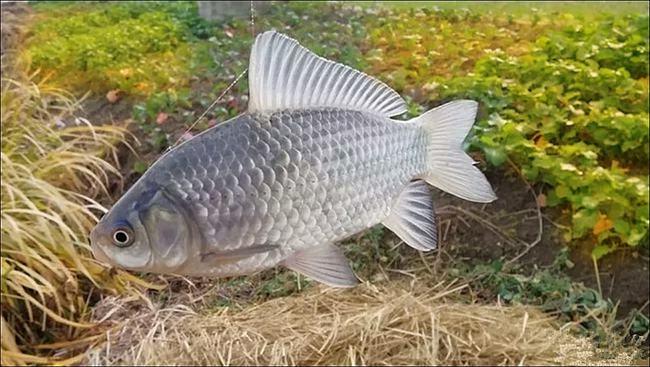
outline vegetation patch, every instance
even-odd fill
[[[90,90],[105,93],[109,90],[117,89],[132,95],[145,96],[155,91],[185,85],[191,75],[190,60],[202,52],[190,42],[195,38],[207,36],[206,23],[197,15],[195,2],[160,3],[84,4],[52,4],[47,3],[35,5],[38,12],[24,53],[35,69],[41,69],[44,74],[51,74],[52,80],[62,87],[80,91]]]
[[[2,312],[2,365],[61,362],[57,359],[45,357],[50,351],[70,344],[71,348],[87,345],[101,337],[88,321],[89,309],[93,287],[107,292],[123,290],[129,287],[128,280],[137,278],[125,272],[109,273],[107,269],[93,259],[87,241],[87,234],[97,221],[97,214],[105,209],[94,200],[107,193],[105,188],[109,181],[120,177],[112,158],[115,153],[115,145],[128,139],[125,129],[115,126],[93,127],[89,122],[73,116],[79,102],[64,91],[36,83],[27,77],[9,79],[2,76],[2,203],[2,230],[0,258],[2,269],[0,281]],[[79,359],[68,355],[68,363]]]
[[[649,331],[648,317],[639,310],[635,310],[625,317],[617,314],[618,304],[602,296],[602,292],[573,281],[565,274],[565,270],[574,265],[568,258],[568,249],[564,248],[548,267],[526,271],[522,269],[508,269],[501,260],[469,266],[463,263],[455,263],[448,272],[453,277],[461,277],[471,284],[476,292],[477,297],[487,300],[497,299],[499,303],[514,305],[534,305],[565,323],[562,328],[569,328],[581,335],[591,337],[600,348],[607,348],[624,344],[640,344],[647,340]]]
[[[370,70],[381,72],[389,65],[393,71],[385,77],[406,92],[415,85],[422,85],[424,92],[415,93],[422,102],[428,104],[458,98],[470,98],[481,102],[481,113],[473,135],[468,142],[471,148],[479,148],[489,163],[497,167],[511,160],[529,181],[547,185],[539,200],[542,206],[566,205],[571,226],[565,237],[567,241],[584,238],[591,239],[594,257],[600,258],[620,245],[635,246],[648,243],[648,161],[649,157],[648,116],[648,15],[602,16],[590,22],[568,15],[554,19],[537,15],[519,20],[522,25],[507,26],[509,21],[494,16],[447,10],[439,11],[413,10],[377,20],[382,28],[369,36],[373,49],[379,49]],[[419,36],[426,29],[434,33],[435,45],[422,44],[426,38]],[[420,47],[442,58],[438,64],[430,63],[436,58],[416,52]],[[457,53],[474,55],[467,64]],[[393,17],[405,17],[402,23],[389,22]],[[421,32],[411,34],[413,27],[418,27]],[[407,23],[406,17],[419,19]],[[405,55],[409,50],[416,50],[411,56]]]

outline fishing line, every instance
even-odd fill
[[[210,105],[193,123],[189,128],[185,130],[183,134],[169,147],[165,150],[168,151],[175,147],[207,114],[222,99],[237,83],[247,72],[249,68],[246,68],[236,77]],[[255,26],[254,21],[255,17],[254,10],[254,4],[253,0],[250,0],[250,10],[251,36],[254,43],[255,36]]]
[[[255,33],[254,14],[254,7],[253,0],[250,0],[250,16],[251,30],[251,34],[253,41],[255,38]]]

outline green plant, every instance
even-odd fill
[[[649,158],[647,79],[635,80],[624,67],[629,60],[625,46],[614,50],[622,51],[615,56],[624,63],[616,70],[600,66],[592,60],[549,58],[546,48],[549,43],[547,38],[540,38],[537,42],[538,47],[529,55],[514,57],[496,51],[478,62],[474,75],[453,80],[440,87],[440,97],[463,96],[479,100],[487,111],[487,117],[480,120],[471,141],[472,145],[483,150],[488,161],[495,165],[504,164],[506,155],[513,160],[529,180],[549,184],[547,205],[569,204],[572,211],[572,230],[567,239],[591,236],[603,246],[596,248],[594,255],[604,255],[604,249],[621,243],[633,246],[647,242],[648,224],[648,175],[646,162]],[[642,28],[635,31],[642,34],[647,31]]]
[[[633,246],[648,243],[648,160],[650,156],[648,133],[648,15],[599,15],[586,19],[568,14],[553,15],[541,13],[513,18],[462,10],[410,9],[405,11],[385,10],[369,21],[371,27],[367,38],[369,45],[370,73],[390,81],[391,85],[411,96],[417,103],[426,104],[458,98],[471,98],[480,102],[479,120],[466,144],[469,149],[480,149],[489,163],[497,167],[511,160],[531,182],[545,184],[547,206],[568,206],[571,229],[566,235],[567,240],[590,238],[595,256],[600,257],[622,244]]]
[[[392,87],[412,95],[421,103],[428,100],[427,95],[436,84],[434,77],[450,78],[465,75],[473,70],[476,62],[484,55],[494,50],[501,50],[510,55],[519,55],[527,53],[531,45],[540,35],[569,21],[566,17],[545,17],[535,22],[535,16],[523,15],[514,20],[504,16],[474,12],[466,9],[442,9],[435,7],[423,7],[417,9],[397,10],[385,9],[380,11],[373,17],[368,17],[368,44],[364,49],[368,50],[367,58],[371,63],[368,69],[369,73],[388,81]]]
[[[599,246],[594,248],[594,255],[601,256],[619,244],[634,246],[648,241],[648,179],[647,162],[650,156],[648,138],[648,37],[647,16],[626,16],[617,18],[605,17],[596,22],[589,23],[567,17],[564,22],[552,26],[546,21],[546,33],[526,32],[525,48],[507,49],[508,40],[492,39],[494,49],[478,46],[483,55],[474,55],[472,73],[451,79],[422,60],[394,69],[412,76],[404,80],[392,79],[400,87],[406,88],[412,83],[421,83],[425,93],[419,93],[421,99],[428,100],[471,98],[481,102],[479,121],[469,142],[471,148],[481,148],[489,163],[498,166],[511,159],[530,181],[549,184],[547,205],[552,206],[570,204],[572,229],[567,235],[568,240],[591,236]],[[458,19],[473,25],[464,31],[455,28],[448,34],[448,38],[461,39],[478,29],[471,16],[461,13]],[[386,54],[390,59],[381,58],[374,64],[383,67],[409,59],[402,56]],[[421,39],[411,39],[392,46],[419,49]],[[404,30],[387,21],[384,27],[391,27],[393,37],[408,37]],[[439,55],[454,61],[454,48],[447,42],[439,42],[450,48]],[[387,41],[371,32],[371,40],[381,47]],[[452,65],[446,68],[462,75],[463,69]],[[425,21],[429,19],[427,13],[413,13]],[[506,27],[520,38],[521,29]],[[450,13],[441,12],[435,16],[445,19]],[[487,40],[479,37],[476,42],[482,45]]]
[[[209,24],[197,16],[194,2],[165,3],[154,2],[149,3],[95,4],[37,4],[38,15],[31,30],[24,56],[30,60],[32,68],[52,74],[53,81],[63,87],[78,89],[89,89],[96,92],[104,93],[112,89],[119,89],[129,94],[143,96],[160,89],[185,85],[190,75],[189,60],[202,53],[194,49],[190,41],[196,38],[206,38],[209,34]]]
[[[597,291],[571,280],[564,272],[565,268],[572,265],[568,258],[568,249],[564,248],[549,267],[532,271],[504,267],[502,262],[498,260],[492,262],[469,265],[465,263],[454,264],[449,272],[454,278],[461,277],[468,280],[475,292],[487,299],[497,298],[501,302],[512,304],[536,305],[549,314],[553,314],[584,335],[594,337],[595,341],[605,346],[612,346],[626,338],[632,340],[647,335],[647,318],[639,313],[631,313],[627,319],[616,320],[617,306],[610,300],[605,298]]]

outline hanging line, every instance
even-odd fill
[[[248,67],[240,73],[212,103],[193,123],[174,143],[174,144],[167,148],[166,152],[177,146],[180,141],[199,123],[216,104],[220,102],[223,97],[227,94],[248,71]],[[254,9],[254,4],[252,0],[250,2],[250,15],[251,31],[251,35],[253,42],[255,38]]]
[[[251,35],[253,42],[255,38],[255,32],[254,13],[254,4],[253,0],[250,0],[250,15],[251,31]]]

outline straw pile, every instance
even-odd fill
[[[535,308],[522,306],[485,305],[467,302],[466,285],[441,282],[437,284],[431,278],[410,284],[394,281],[375,286],[366,283],[352,290],[337,290],[318,286],[289,297],[274,299],[239,310],[228,308],[203,308],[198,312],[176,302],[172,308],[162,308],[153,304],[137,311],[137,302],[106,297],[96,309],[96,318],[121,320],[112,330],[105,345],[89,352],[86,363],[97,364],[148,365],[296,365],[319,364],[329,365],[474,364],[486,365],[507,364],[629,364],[632,358],[624,353],[608,360],[598,360],[596,351],[588,340],[577,338],[559,330],[554,321]]]

